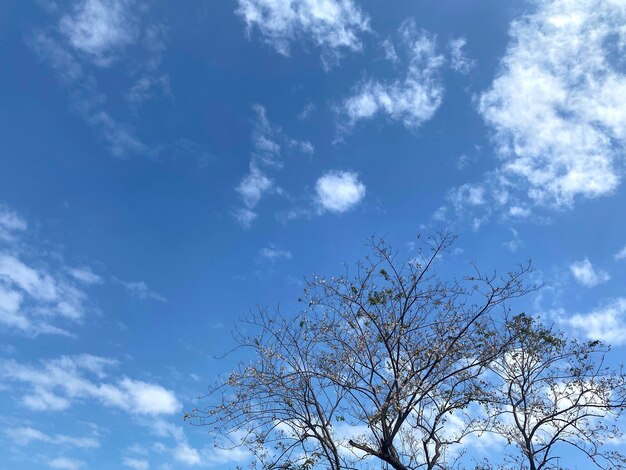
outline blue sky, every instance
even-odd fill
[[[445,270],[462,273],[473,259],[486,269],[505,269],[531,258],[545,287],[519,307],[550,319],[575,337],[607,340],[614,345],[612,360],[620,362],[626,343],[626,225],[623,177],[626,136],[626,5],[622,0],[416,1],[294,0],[147,2],[137,0],[3,1],[0,5],[0,349],[0,467],[4,469],[221,468],[237,465],[246,455],[215,450],[205,431],[182,423],[182,414],[231,363],[213,358],[233,345],[229,332],[236,320],[258,304],[293,309],[307,274],[334,275],[366,253],[367,236],[385,236],[406,257],[413,256],[415,235],[448,228],[461,236]]]

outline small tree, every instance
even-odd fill
[[[444,234],[427,241],[427,249],[412,260],[399,262],[385,242],[371,242],[372,254],[341,277],[327,279],[314,277],[306,287],[303,301],[306,307],[301,314],[291,316],[259,310],[247,322],[247,332],[235,335],[239,345],[251,349],[252,361],[242,363],[222,382],[213,389],[211,395],[220,399],[205,410],[194,410],[188,417],[198,424],[210,425],[219,436],[236,436],[235,445],[244,445],[254,452],[264,468],[310,468],[318,464],[334,470],[355,468],[371,461],[399,470],[419,468],[445,468],[451,457],[450,447],[476,428],[478,421],[464,411],[483,395],[483,374],[505,348],[496,332],[494,309],[532,289],[522,281],[530,266],[523,266],[501,278],[477,271],[460,282],[440,280],[434,269],[436,263],[449,249],[455,238]],[[454,431],[447,423],[454,418]]]
[[[507,324],[509,349],[492,364],[491,370],[500,378],[489,405],[493,419],[491,429],[516,446],[520,452],[512,458],[520,467],[535,470],[558,468],[559,450],[564,445],[578,449],[600,468],[624,468],[625,458],[616,452],[607,452],[602,446],[609,440],[619,437],[621,433],[614,423],[622,413],[626,402],[626,379],[621,370],[613,370],[605,365],[605,354],[610,350],[599,341],[582,342],[566,339],[562,333],[522,313],[512,318]]]

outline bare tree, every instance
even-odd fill
[[[483,396],[485,370],[502,352],[505,346],[496,333],[498,319],[495,309],[531,290],[522,280],[530,267],[522,266],[502,277],[483,274],[473,266],[473,274],[460,281],[444,281],[436,275],[435,264],[445,256],[455,239],[446,233],[425,242],[427,248],[412,259],[400,262],[384,241],[372,241],[370,256],[340,277],[327,279],[315,277],[307,284],[302,300],[306,307],[301,314],[291,316],[259,310],[247,322],[246,333],[237,335],[238,345],[251,349],[251,360],[243,362],[209,394],[216,402],[204,410],[195,410],[188,416],[194,423],[211,426],[217,435],[235,437],[234,445],[244,445],[254,452],[264,468],[311,468],[317,465],[334,470],[367,467],[368,463],[397,470],[449,468],[457,455],[452,446],[476,429],[478,421],[466,410]]]
[[[560,467],[558,461],[564,445],[580,450],[595,466],[602,468],[624,468],[626,461],[619,453],[606,451],[603,444],[622,435],[615,423],[623,411],[626,401],[626,378],[621,370],[614,370],[606,365],[605,356],[609,349],[599,341],[581,342],[565,338],[562,333],[524,314],[519,314],[507,322],[508,350],[494,362],[491,369],[499,379],[489,406],[493,420],[490,428],[518,448],[519,453],[512,458],[522,468],[537,470]]]

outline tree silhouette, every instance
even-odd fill
[[[401,261],[384,241],[371,239],[371,254],[338,277],[311,279],[304,290],[302,312],[293,315],[258,308],[234,335],[239,347],[250,351],[231,373],[210,390],[207,409],[195,409],[186,416],[195,424],[209,426],[216,436],[229,437],[233,446],[245,446],[256,458],[256,462],[266,469],[313,468],[345,469],[368,468],[419,469],[460,468],[464,438],[473,433],[493,432],[516,444],[523,457],[516,456],[518,467],[545,468],[553,459],[556,442],[565,442],[580,448],[595,462],[600,454],[594,441],[613,432],[592,421],[617,412],[623,401],[612,395],[623,388],[623,375],[606,373],[592,357],[602,349],[598,343],[569,343],[525,315],[511,316],[508,303],[537,288],[525,281],[531,265],[522,265],[502,276],[483,273],[472,264],[472,274],[459,280],[442,280],[435,268],[448,253],[456,237],[444,233],[424,241],[423,249],[412,259]],[[574,439],[584,423],[587,448]],[[575,400],[563,411],[565,400]]]

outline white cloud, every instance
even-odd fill
[[[583,260],[572,263],[569,267],[570,270],[577,281],[584,286],[589,287],[593,287],[606,281],[610,280],[610,276],[607,272],[600,270],[596,270],[588,259],[586,258]]]
[[[313,103],[307,103],[297,117],[300,120],[307,120],[316,109],[316,105]]]
[[[258,216],[258,214],[251,210],[246,208],[239,208],[234,210],[232,214],[235,219],[243,228],[247,229],[251,227],[252,223]]]
[[[112,61],[115,53],[134,42],[138,34],[137,25],[133,9],[134,2],[130,0],[85,0],[75,4],[73,12],[62,17],[59,24],[59,29],[73,47],[82,53],[86,54],[96,64],[100,66],[108,66]]]
[[[69,408],[71,404],[70,400],[56,395],[41,387],[35,386],[33,393],[24,396],[22,402],[28,409],[39,411],[47,410],[54,411],[61,411]]]
[[[354,207],[365,197],[366,191],[365,185],[360,182],[356,173],[345,171],[332,171],[319,178],[316,183],[316,201],[320,208],[331,212],[340,213],[346,212]]]
[[[266,42],[272,45],[280,54],[289,55],[291,42],[301,39],[310,39],[314,44],[322,49],[323,58],[326,64],[337,59],[342,49],[355,50],[361,49],[361,41],[359,35],[369,30],[369,19],[352,0],[239,0],[239,7],[236,12],[246,23],[249,31],[257,28]]]
[[[0,204],[0,241],[10,242],[14,241],[19,234],[27,229],[27,222],[17,214],[1,203]]]
[[[52,321],[75,322],[80,322],[86,311],[85,305],[87,298],[86,294],[65,275],[67,268],[62,268],[57,271],[51,269],[46,266],[44,260],[38,260],[36,264],[28,264],[14,249],[4,249],[0,245],[0,324],[10,328],[31,335],[46,334],[68,334],[68,332],[54,325]],[[22,240],[14,237],[13,241]]]
[[[445,62],[444,57],[437,53],[435,37],[426,32],[417,30],[414,21],[408,19],[400,28],[401,43],[408,57],[408,64],[406,74],[403,79],[384,82],[368,79],[355,86],[354,93],[341,104],[340,112],[347,117],[347,123],[343,123],[342,127],[349,130],[359,121],[370,119],[380,113],[388,115],[391,119],[402,122],[405,127],[414,129],[431,119],[441,104],[443,96],[443,87],[438,75]]]
[[[617,261],[620,261],[626,259],[626,246],[625,246],[614,255],[614,259]]]
[[[520,195],[515,189],[512,182],[505,177],[502,172],[492,171],[485,174],[482,181],[478,183],[466,183],[450,189],[446,196],[446,203],[437,209],[431,217],[436,223],[444,222],[450,224],[461,223],[470,224],[475,231],[494,216],[504,223],[519,222],[526,220],[531,220],[538,223],[545,223],[548,219],[544,216],[538,215],[526,197]]]
[[[100,131],[112,154],[117,157],[122,158],[132,154],[144,154],[149,152],[149,147],[137,138],[133,133],[129,126],[122,124],[111,117],[107,112],[100,111],[89,118],[89,122],[95,125]]]
[[[615,59],[623,54],[626,17],[626,10],[620,3],[601,0],[535,0],[536,12],[514,21],[510,28],[511,42],[501,64],[501,70],[490,89],[479,98],[479,109],[485,120],[494,129],[494,139],[503,161],[500,171],[512,181],[521,179],[521,186],[535,203],[558,207],[570,207],[577,197],[593,198],[611,193],[618,186],[620,178],[617,166],[626,142],[626,77],[621,68],[615,65]]]
[[[121,409],[131,414],[153,416],[176,413],[180,408],[180,404],[173,392],[157,384],[135,380],[125,377],[106,382],[102,381],[107,375],[104,369],[106,365],[115,365],[114,360],[87,355],[80,356],[62,356],[57,359],[42,361],[42,367],[21,364],[11,359],[0,364],[0,375],[7,381],[22,383],[31,387],[22,398],[23,405],[33,410],[63,410],[68,408],[76,401],[84,401],[93,400],[105,406]]]
[[[135,470],[149,470],[150,466],[148,461],[144,459],[140,459],[128,457],[124,457],[122,462],[124,466],[126,466]]]
[[[522,240],[520,239],[519,234],[515,229],[510,229],[512,235],[511,239],[507,240],[508,241],[503,242],[503,246],[513,253],[517,251],[523,244]]]
[[[463,208],[468,205],[471,206],[480,206],[485,204],[485,189],[482,185],[465,184],[450,191],[447,197],[450,202],[458,209]]]
[[[100,442],[96,439],[92,437],[75,437],[59,434],[49,435],[37,429],[30,427],[18,427],[16,428],[10,428],[5,431],[7,437],[20,446],[26,446],[33,442],[40,442],[58,445],[64,445],[81,448],[96,448],[100,446]]]
[[[450,53],[450,68],[460,73],[466,74],[470,72],[476,65],[475,61],[468,59],[465,55],[463,49],[467,42],[465,38],[462,37],[456,38],[449,41],[448,45]]]
[[[72,360],[76,366],[92,373],[101,379],[107,376],[106,370],[111,367],[118,365],[118,361],[114,359],[91,355],[92,354],[83,354],[79,355],[73,356]]]
[[[69,268],[68,271],[72,277],[84,284],[90,285],[97,284],[101,284],[103,281],[101,277],[93,272],[91,268],[87,266],[84,266],[79,268]]]
[[[64,470],[79,470],[85,466],[83,462],[65,457],[58,457],[48,461],[48,466],[55,469]]]
[[[144,425],[148,427],[152,433],[159,437],[164,438],[171,438],[178,442],[186,442],[185,437],[184,430],[179,426],[173,424],[161,418],[158,418],[147,421],[144,421]]]
[[[244,177],[240,183],[236,188],[236,190],[240,195],[245,205],[250,209],[255,207],[259,202],[264,194],[272,188],[273,182],[255,165],[251,163],[250,173]]]
[[[282,259],[292,259],[292,254],[290,251],[282,249],[273,244],[269,244],[268,246],[261,249],[259,253],[261,257],[268,260],[272,262]]]
[[[52,277],[45,273],[40,272],[28,266],[12,255],[2,254],[0,257],[0,279],[15,286],[20,288],[25,292],[38,300],[47,301],[53,301],[59,298],[58,286]]]
[[[195,465],[200,463],[200,456],[197,450],[191,447],[186,443],[179,443],[176,447],[173,452],[174,460],[178,461],[187,465]]]
[[[170,79],[168,75],[162,74],[163,75],[154,76],[146,75],[139,78],[130,88],[125,95],[126,100],[135,108],[142,103],[148,100],[155,95],[155,91],[160,91],[166,94],[170,94]]]
[[[124,281],[117,278],[113,278],[115,282],[123,286],[129,294],[141,300],[146,300],[148,299],[166,303],[168,299],[156,292],[150,289],[147,284],[143,281]]]
[[[81,83],[85,76],[85,72],[82,66],[69,50],[68,50],[56,40],[50,36],[42,32],[38,32],[32,39],[32,45],[34,52],[50,66],[54,69],[60,79],[66,84],[80,84],[87,88],[92,93],[91,84],[86,83]],[[99,100],[96,96],[89,96],[89,98]]]
[[[489,218],[492,212],[491,206],[494,202],[494,194],[488,180],[486,183],[476,184],[467,183],[449,190],[446,196],[446,204],[438,208],[431,216],[439,225],[443,222],[451,224],[457,221],[456,219],[463,220],[470,223],[473,230],[478,230]]]
[[[308,141],[302,141],[291,138],[285,134],[281,127],[270,123],[268,118],[266,108],[256,103],[252,108],[255,114],[255,119],[252,134],[253,149],[252,153],[251,164],[260,167],[272,168],[279,169],[283,167],[283,163],[281,159],[283,150],[294,151],[300,152],[306,154],[312,154],[314,151],[314,146]]]
[[[291,139],[289,143],[292,148],[305,155],[311,155],[315,152],[315,148],[311,142],[307,141],[300,141]]]
[[[508,214],[510,217],[520,219],[529,218],[527,217],[531,216],[532,212],[529,208],[520,206],[511,206],[509,209]]]
[[[144,425],[149,428],[152,433],[161,438],[171,438],[176,442],[175,446],[171,447],[158,442],[154,444],[153,448],[156,452],[169,454],[175,461],[188,465],[196,465],[207,459],[202,458],[197,450],[189,445],[182,427],[170,423],[160,418],[145,421]]]
[[[385,39],[380,45],[385,55],[385,59],[393,63],[399,62],[399,56],[397,52],[396,48],[393,42],[389,39]]]
[[[617,298],[617,299],[603,306],[597,308],[588,313],[582,314],[576,314],[564,321],[574,328],[580,331],[590,340],[600,340],[606,343],[616,345],[621,345],[626,343],[626,324],[624,320],[626,313],[626,298]]]
[[[129,412],[147,415],[172,414],[180,409],[180,404],[172,391],[166,389],[160,385],[134,380],[127,378],[123,378],[119,383],[120,388],[124,391],[126,396],[125,400],[129,400],[130,407]]]

